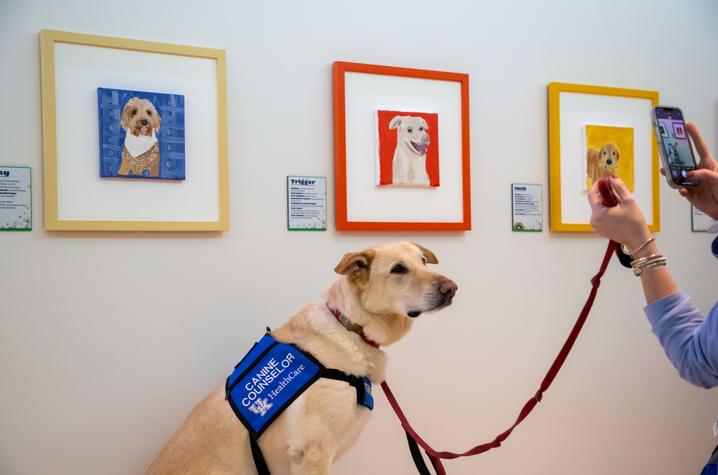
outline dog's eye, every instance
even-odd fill
[[[424,129],[424,127],[420,127],[419,130],[419,131],[423,131]]]
[[[390,272],[394,274],[404,274],[408,273],[408,269],[402,264],[396,264],[391,270]]]
[[[152,111],[150,110],[147,111],[147,112],[150,117],[152,115]]]
[[[413,131],[413,129],[412,128],[408,128],[407,131],[408,133],[412,133]]]
[[[422,262],[425,266],[427,263],[427,261],[425,257],[422,257]]]
[[[132,116],[135,116],[137,113],[137,109],[133,109],[131,113]]]

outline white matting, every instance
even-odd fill
[[[563,223],[578,224],[589,224],[591,211],[587,203],[587,193],[585,186],[583,130],[584,126],[590,124],[630,127],[634,128],[634,180],[635,186],[633,194],[644,214],[649,225],[653,222],[652,185],[652,148],[653,132],[650,119],[651,100],[647,99],[632,98],[582,93],[560,92],[560,143],[561,181],[561,211]]]
[[[217,112],[216,61],[208,59],[60,43],[55,43],[55,60],[58,202],[58,219],[64,220],[171,221],[217,221],[219,217],[219,190]],[[186,181],[99,178],[99,142],[97,87],[180,94],[185,96],[185,163]]]
[[[463,221],[462,183],[461,100],[461,82],[434,80],[350,72],[345,74],[347,220],[351,222],[432,222],[454,223]],[[438,113],[440,186],[419,188],[397,187],[380,187],[376,185],[375,168],[376,144],[376,110],[402,110]]]

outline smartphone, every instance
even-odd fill
[[[651,109],[651,116],[655,134],[666,178],[672,188],[693,187],[698,184],[687,177],[687,173],[696,169],[696,161],[685,124],[683,113],[678,107],[662,106],[656,106]]]

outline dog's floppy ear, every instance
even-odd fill
[[[120,120],[121,127],[124,129],[128,129],[130,126],[130,113],[132,106],[130,105],[130,101],[128,101],[123,108],[123,111]]]
[[[375,251],[372,249],[368,249],[364,251],[358,252],[346,253],[341,260],[336,266],[334,270],[337,273],[341,275],[351,275],[359,277],[362,276],[368,276],[371,263],[375,255]]]
[[[160,131],[160,128],[161,118],[159,114],[153,104],[152,108],[153,112],[153,127],[156,131]]]
[[[424,258],[428,264],[438,264],[438,259],[434,253],[430,250],[421,245],[416,243],[411,243],[415,246],[421,250]]]
[[[401,124],[402,120],[401,121],[402,117],[400,116],[396,116],[394,117],[393,117],[390,123],[389,128],[392,129],[398,128]]]

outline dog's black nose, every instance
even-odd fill
[[[143,126],[149,125],[148,124],[148,120],[144,119],[143,119],[140,121]]]
[[[611,165],[613,161],[611,159],[607,159],[606,163],[607,165]]]

